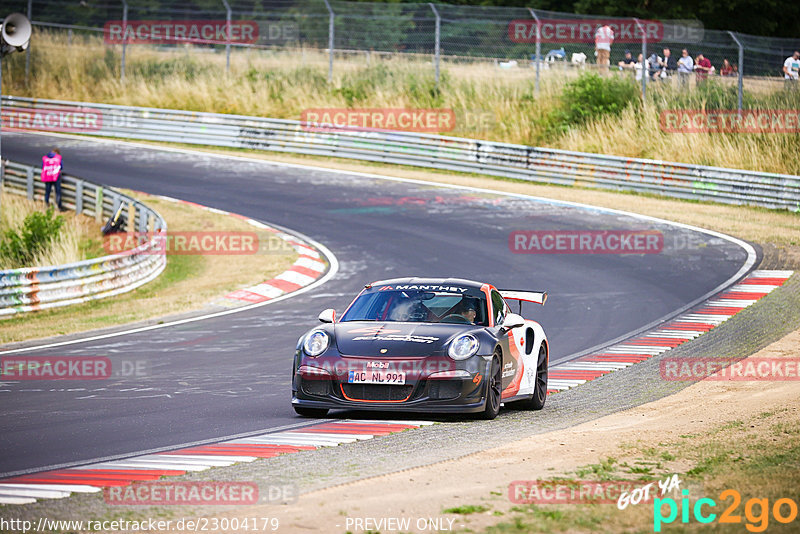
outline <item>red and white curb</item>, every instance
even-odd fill
[[[745,279],[721,292],[695,309],[664,323],[654,330],[606,348],[599,352],[583,356],[575,360],[550,367],[548,379],[548,394],[569,389],[614,371],[627,367],[668,351],[709,331],[784,284],[792,275],[794,271],[776,270],[757,270],[749,274]]]
[[[70,468],[17,476],[0,480],[0,504],[29,504],[41,499],[54,499],[67,497],[72,493],[98,493],[105,487],[126,486],[136,482],[157,480],[165,476],[177,476],[199,471],[286,454],[355,442],[434,424],[430,421],[380,420],[333,420],[295,429],[241,438],[208,445],[203,445],[120,460],[109,461]]]
[[[297,236],[280,231],[268,225],[242,215],[166,196],[159,195],[155,197],[171,202],[189,205],[214,213],[234,217],[244,221],[254,227],[274,234],[294,249],[299,254],[298,258],[289,269],[269,280],[253,286],[237,290],[226,295],[220,303],[227,306],[234,305],[238,303],[258,303],[268,301],[288,293],[294,292],[313,283],[324,274],[328,267],[321,254],[313,246]]]

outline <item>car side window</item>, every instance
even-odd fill
[[[499,292],[494,289],[491,293],[492,306],[494,317],[494,324],[499,325],[503,323],[507,314],[508,307]]]

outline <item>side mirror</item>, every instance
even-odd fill
[[[509,313],[506,317],[502,325],[503,330],[510,330],[519,327],[524,326],[525,322],[524,318],[517,314]]]
[[[335,310],[331,308],[323,310],[319,315],[318,318],[320,322],[325,323],[335,323]]]

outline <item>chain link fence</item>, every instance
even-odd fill
[[[800,39],[770,38],[706,29],[697,20],[643,20],[563,13],[517,7],[461,6],[432,3],[375,3],[332,0],[106,0],[99,2],[85,0],[68,4],[58,0],[6,0],[4,10],[27,14],[35,27],[101,35],[107,45],[121,47],[120,79],[125,79],[125,49],[130,46],[180,47],[190,44],[193,51],[214,51],[226,54],[229,69],[232,48],[322,52],[328,56],[328,78],[331,82],[336,63],[356,55],[367,64],[375,57],[391,55],[417,56],[430,65],[438,81],[441,62],[487,61],[506,69],[532,69],[537,85],[542,71],[554,69],[603,69],[595,59],[595,30],[606,23],[616,32],[610,53],[610,68],[618,69],[628,50],[634,62],[640,52],[644,60],[654,54],[663,59],[665,47],[678,59],[684,47],[693,58],[702,52],[714,67],[713,77],[723,73],[731,78],[762,77],[774,80],[783,78],[782,66],[787,57],[800,48]],[[631,67],[632,74],[645,83],[658,79],[656,66],[644,61],[644,69]],[[651,76],[641,76],[642,69]]]

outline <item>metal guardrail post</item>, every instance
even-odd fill
[[[536,68],[535,91],[538,95],[540,88],[540,75],[541,53],[541,22],[534,9],[528,8],[529,11],[536,23],[536,41],[535,45],[536,63]]]
[[[75,197],[75,210],[76,214],[81,214],[83,210],[83,196],[84,182],[81,180],[76,180]]]
[[[126,228],[127,232],[133,232],[136,230],[135,225],[136,209],[135,205],[130,201],[127,206],[127,215],[128,215],[126,223]]]
[[[227,0],[222,0],[223,3],[226,10],[226,74],[230,73],[230,63],[231,41],[231,20],[232,14],[230,6]]]
[[[433,3],[428,3],[435,16],[435,52],[434,56],[435,70],[435,81],[436,87],[438,90],[440,78],[440,38],[441,18],[438,11]]]
[[[333,10],[328,0],[323,0],[329,12],[329,61],[328,82],[331,83],[332,81],[333,70],[334,50],[334,19],[335,15]]]
[[[647,80],[649,76],[649,70],[647,67],[647,49],[646,32],[644,27],[641,23],[638,18],[634,18],[635,22],[642,33],[642,87],[641,91],[642,99],[642,105],[646,105],[646,90]]]
[[[127,39],[128,4],[126,0],[121,0],[123,4],[123,18],[122,33],[123,31],[122,47],[121,64],[120,81],[125,82],[126,57]]]
[[[728,31],[728,33],[738,46],[738,63],[739,61],[738,70],[738,110],[740,116],[743,108],[743,77],[744,47],[732,31]]]
[[[102,221],[103,211],[102,207],[103,203],[103,189],[97,186],[95,194],[95,219],[98,223]]]
[[[34,172],[33,167],[27,168],[26,177],[26,186],[27,196],[28,200],[34,200]]]

